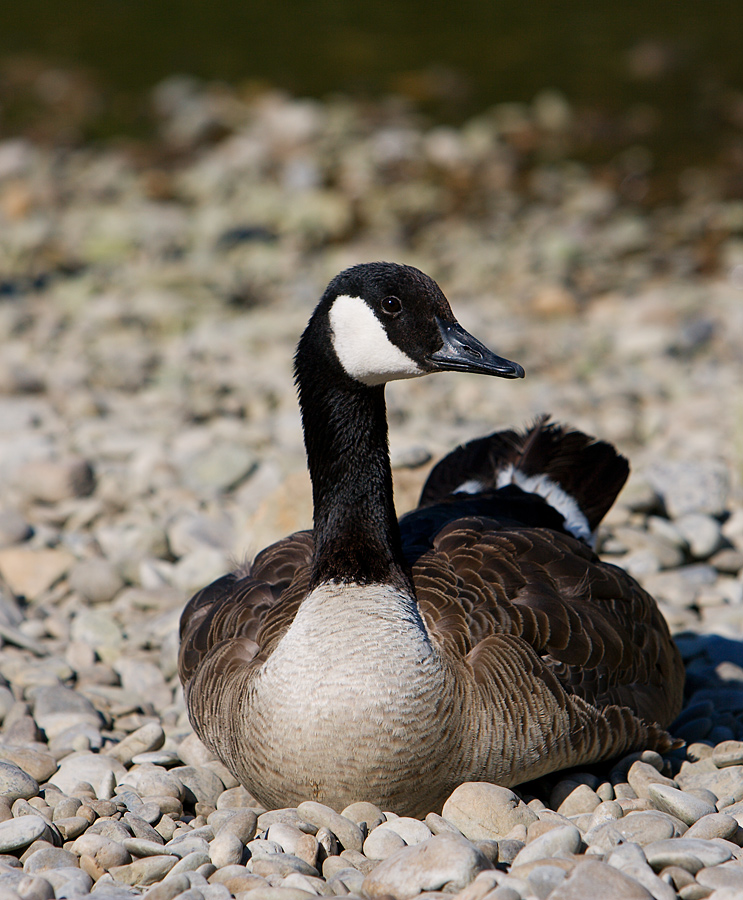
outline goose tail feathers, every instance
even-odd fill
[[[629,463],[611,444],[549,421],[549,415],[542,415],[525,431],[500,431],[460,446],[434,467],[423,489],[419,506],[427,506],[440,502],[455,493],[477,494],[514,485],[525,492],[539,495],[563,516],[567,530],[590,543],[597,527],[614,502],[629,474]]]

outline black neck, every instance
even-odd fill
[[[313,586],[330,580],[361,583],[392,583],[409,586],[410,580],[403,556],[399,528],[393,501],[392,479],[387,438],[387,422],[383,386],[365,387],[334,367],[329,372],[320,360],[305,370],[298,354],[297,371],[308,464],[313,488],[315,546],[312,579]]]

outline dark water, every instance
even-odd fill
[[[340,91],[373,98],[393,90],[408,95],[433,119],[457,122],[499,101],[529,101],[544,87],[560,88],[573,104],[608,112],[628,110],[651,116],[653,140],[673,155],[675,142],[687,149],[711,147],[711,135],[737,131],[735,95],[743,89],[743,2],[736,0],[487,0],[208,0],[0,0],[0,81],[3,133],[22,126],[34,99],[24,95],[23,68],[39,63],[82,67],[104,98],[87,128],[100,134],[142,128],[145,91],[161,78],[178,72],[238,85],[251,82],[275,84],[299,95],[321,96]]]

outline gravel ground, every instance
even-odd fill
[[[373,109],[338,99],[321,105],[268,93],[250,100],[174,78],[155,92],[164,137],[157,153],[128,148],[52,150],[18,138],[0,146],[0,898],[125,897],[308,900],[317,894],[505,900],[612,897],[734,900],[743,896],[743,306],[743,209],[708,171],[684,172],[679,200],[663,205],[641,204],[650,164],[639,148],[601,171],[571,161],[571,109],[559,95],[545,94],[531,107],[502,106],[458,129],[425,127],[396,103]],[[562,773],[512,792],[490,785],[465,785],[423,823],[358,803],[339,814],[313,802],[279,812],[263,811],[191,734],[176,673],[178,616],[189,594],[274,539],[312,520],[291,368],[294,345],[327,280],[347,264],[383,258],[417,265],[440,282],[463,325],[528,371],[519,384],[458,375],[392,385],[388,394],[398,510],[411,506],[432,462],[463,439],[530,420],[543,411],[616,443],[633,461],[634,474],[602,531],[602,554],[627,568],[658,598],[688,665],[688,704],[673,730],[687,745],[664,759],[650,751],[586,771]]]

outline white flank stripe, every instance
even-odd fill
[[[596,535],[591,531],[588,521],[574,497],[569,494],[556,482],[544,474],[528,476],[516,468],[511,464],[498,473],[497,484],[498,489],[509,484],[514,484],[526,492],[536,494],[542,497],[556,510],[563,516],[566,529],[574,536],[587,542],[591,547],[595,547]]]

